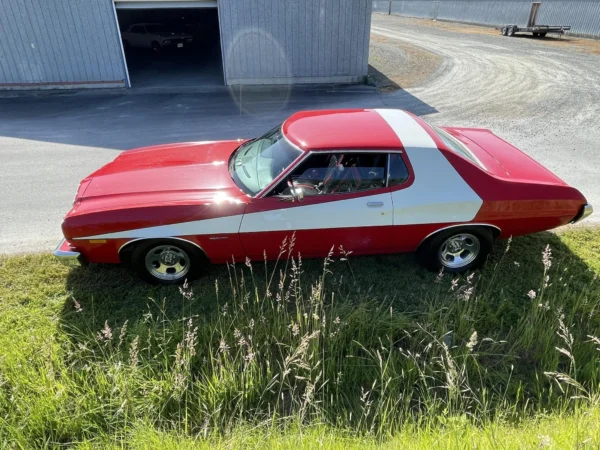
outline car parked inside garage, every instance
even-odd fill
[[[193,42],[193,38],[191,34],[174,30],[173,28],[164,24],[156,23],[137,23],[129,26],[127,30],[122,33],[122,39],[125,47],[132,47],[152,49],[155,52],[159,52],[164,48],[183,48]]]

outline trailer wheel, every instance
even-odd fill
[[[547,33],[543,32],[545,33],[539,33],[540,37],[545,37]]]
[[[515,34],[515,30],[513,26],[512,26],[510,27],[509,27],[507,31],[507,35],[510,37],[513,37]]]
[[[507,27],[502,27],[501,32],[503,36],[506,36],[507,35],[507,31],[508,31]]]
[[[536,32],[534,32],[532,33],[534,37],[539,37],[540,35],[540,33]]]

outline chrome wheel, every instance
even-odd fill
[[[480,250],[480,242],[478,238],[471,234],[466,233],[453,236],[447,239],[440,248],[439,255],[441,264],[447,268],[456,269],[464,267],[473,262],[479,254]]]
[[[180,279],[186,275],[190,268],[190,259],[187,253],[180,248],[170,245],[160,245],[149,250],[145,258],[145,264],[146,268],[151,275],[161,280],[172,281]]]

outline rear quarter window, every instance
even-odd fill
[[[486,171],[486,168],[480,160],[464,145],[457,139],[452,136],[448,133],[435,125],[429,124],[434,131],[449,149],[457,153],[466,158]]]

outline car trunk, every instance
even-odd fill
[[[566,186],[565,182],[523,152],[486,129],[445,127],[444,130],[460,141],[480,159],[490,173],[498,177],[549,184]]]

